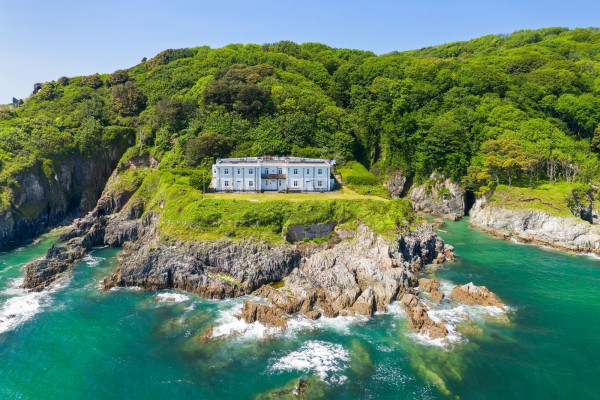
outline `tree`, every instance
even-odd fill
[[[156,106],[156,114],[160,122],[169,126],[174,130],[177,131],[181,129],[185,126],[186,118],[186,110],[180,98],[167,96],[160,101]]]
[[[85,86],[95,89],[101,87],[103,83],[101,77],[98,73],[91,75],[82,77],[82,84]]]
[[[123,70],[116,70],[114,73],[109,76],[106,80],[106,86],[110,88],[111,87],[119,84],[123,84],[129,80],[129,75],[127,71]]]
[[[205,157],[223,157],[228,153],[231,147],[231,141],[226,137],[217,133],[207,132],[202,132],[197,137],[190,140],[187,143],[184,150],[184,157],[187,163],[192,166],[198,165]]]
[[[135,115],[144,108],[146,100],[145,96],[133,81],[128,81],[124,84],[119,84],[111,87],[111,91],[113,108],[116,112],[123,116]]]

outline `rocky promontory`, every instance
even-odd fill
[[[490,204],[483,198],[477,200],[470,212],[469,224],[475,228],[498,237],[505,239],[513,238],[521,242],[547,246],[565,251],[579,253],[592,253],[600,255],[600,226],[594,225],[570,215],[562,216],[551,215],[545,212],[531,209],[509,209],[505,207]]]

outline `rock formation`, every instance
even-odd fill
[[[433,321],[427,313],[427,308],[423,302],[414,294],[406,293],[401,300],[401,304],[407,315],[409,326],[413,332],[425,335],[432,339],[445,338],[449,333],[445,325]]]
[[[453,220],[457,220],[465,215],[465,191],[459,185],[444,177],[435,171],[431,175],[429,181],[418,186],[412,188],[409,194],[409,198],[412,202],[415,210],[436,216]]]
[[[0,251],[8,249],[40,234],[46,230],[59,224],[70,215],[86,212],[94,208],[106,182],[122,154],[123,150],[115,147],[105,157],[89,158],[74,158],[62,162],[60,172],[52,177],[47,177],[38,165],[32,166],[14,178],[18,183],[13,189],[9,207],[0,211]]]
[[[453,287],[452,296],[456,301],[471,305],[494,306],[498,307],[504,310],[506,306],[498,300],[495,295],[484,286],[476,286],[471,282],[466,284]]]
[[[439,291],[440,283],[433,279],[423,278],[419,278],[418,284],[419,288],[428,293],[430,298],[434,301],[439,303],[443,300],[444,296],[443,292]]]
[[[486,199],[478,199],[470,212],[469,224],[478,229],[504,239],[514,238],[522,242],[550,246],[565,251],[578,253],[585,252],[590,252],[600,255],[600,226],[594,225],[571,216],[554,216],[538,210],[518,209],[509,209],[502,207],[488,205]]]
[[[403,196],[405,190],[405,186],[407,181],[407,178],[400,169],[391,174],[384,184],[384,185],[390,192],[393,198],[399,198]]]

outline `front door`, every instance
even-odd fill
[[[237,179],[236,184],[235,190],[241,190],[243,189],[242,180],[238,180]]]

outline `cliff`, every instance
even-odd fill
[[[600,227],[572,216],[555,216],[543,211],[527,209],[511,209],[499,206],[489,205],[485,199],[478,199],[471,210],[469,222],[473,227],[498,237],[506,239],[513,238],[521,242],[549,246],[564,251],[580,253],[594,253],[600,256]]]
[[[69,216],[85,213],[92,209],[100,196],[108,178],[116,166],[123,153],[123,149],[114,146],[109,152],[92,158],[76,157],[62,161],[59,173],[49,177],[43,172],[43,168],[37,165],[18,174],[15,178],[16,183],[11,187],[12,193],[12,200],[10,206],[0,211],[0,251],[14,247],[56,225]]]
[[[411,189],[409,194],[409,198],[412,202],[415,210],[436,216],[453,220],[457,220],[465,215],[465,190],[449,179],[434,171],[428,181]]]

